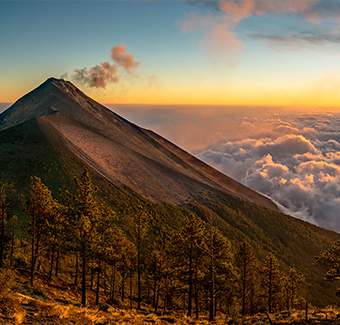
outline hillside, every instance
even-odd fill
[[[20,197],[21,192],[28,193],[31,175],[38,176],[52,191],[53,196],[57,198],[59,188],[67,187],[70,191],[74,190],[73,177],[81,174],[85,167],[89,168],[93,181],[99,188],[100,196],[106,199],[117,213],[125,212],[130,205],[143,205],[153,217],[153,230],[162,242],[163,235],[172,229],[178,229],[188,212],[192,211],[205,221],[208,214],[214,217],[214,223],[231,242],[235,251],[242,240],[249,242],[254,248],[258,257],[262,260],[270,251],[277,256],[283,268],[294,267],[305,275],[307,284],[305,291],[306,298],[315,305],[326,305],[336,301],[334,284],[322,282],[324,270],[313,265],[315,255],[331,246],[340,236],[333,232],[282,214],[270,200],[222,174],[151,131],[145,130],[125,120],[86,96],[70,83],[62,80],[50,79],[22,98],[0,116],[0,168],[7,179],[13,182],[16,192],[11,194],[10,214],[15,213],[22,216]],[[119,222],[122,227],[125,221],[123,217]]]

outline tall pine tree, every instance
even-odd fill
[[[136,259],[137,263],[137,309],[139,310],[141,307],[142,296],[141,291],[141,269],[142,257],[146,243],[149,233],[151,215],[141,206],[136,207],[132,207],[129,212],[129,227],[130,239],[135,245],[137,253]]]
[[[28,225],[28,232],[31,238],[31,272],[30,279],[31,285],[33,285],[34,279],[34,271],[37,259],[39,257],[40,251],[41,243],[46,235],[46,230],[48,223],[47,221],[54,215],[57,207],[57,202],[52,197],[50,190],[42,183],[40,178],[34,176],[31,179],[31,184],[30,193],[27,197],[23,195],[22,198],[24,208],[24,212],[28,215],[30,219]]]
[[[252,297],[251,297],[254,292],[252,288],[255,284],[255,277],[256,277],[255,273],[258,266],[258,262],[256,258],[252,248],[249,244],[244,242],[240,245],[238,250],[235,256],[235,264],[238,269],[240,276],[241,286],[240,284],[241,289],[242,305],[242,314],[244,317],[251,308],[250,305],[247,311],[247,306],[249,305],[248,300],[251,301]]]
[[[202,249],[200,247],[203,241],[204,226],[201,220],[192,214],[189,214],[186,218],[179,232],[174,233],[172,237],[172,253],[176,266],[178,267],[181,274],[181,278],[187,282],[188,291],[187,316],[192,317],[192,306],[194,287],[195,272],[197,272],[198,262],[203,253]]]

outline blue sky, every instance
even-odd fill
[[[203,2],[190,1],[0,1],[0,102],[12,102],[51,76],[58,77],[67,73],[67,77],[88,94],[100,102],[165,104],[262,105],[337,106],[339,101],[340,41],[339,33],[340,29],[340,2],[333,0],[223,0]],[[141,63],[133,73],[120,70],[120,81],[103,88],[93,88],[72,79],[74,69],[91,68],[103,62],[110,62],[110,52],[113,47],[118,46],[123,42],[126,46],[126,54],[134,54],[134,60]]]

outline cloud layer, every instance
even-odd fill
[[[109,62],[101,62],[100,65],[97,65],[89,69],[85,67],[81,69],[75,69],[74,73],[71,77],[72,80],[86,86],[105,89],[107,85],[113,83],[117,83],[120,79],[119,71],[131,73],[135,69],[139,66],[140,62],[134,61],[134,55],[126,53],[126,45],[122,41],[121,45],[113,47],[111,51],[111,59],[114,64],[112,64]]]
[[[276,114],[262,118],[254,118],[244,117],[237,134],[231,137],[225,138],[216,145],[196,153],[199,158],[214,166],[226,174],[248,186],[266,195],[280,204],[285,212],[299,218],[333,230],[340,231],[340,114],[334,113],[305,113],[300,115]]]

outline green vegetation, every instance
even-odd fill
[[[330,267],[327,271],[324,278],[325,281],[329,281],[331,282],[335,281],[340,280],[340,241],[338,241],[334,243],[334,244],[331,248],[324,252],[321,252],[320,255],[316,256],[317,263],[325,266]],[[336,295],[340,297],[340,289],[339,287],[336,291]]]
[[[99,293],[101,289],[108,289],[104,295],[109,299],[114,297],[109,292],[116,292],[115,281],[111,280],[115,275],[115,271],[108,267],[112,263],[120,265],[121,281],[120,286],[122,301],[124,300],[125,273],[127,268],[129,274],[130,290],[130,304],[133,305],[133,296],[135,277],[137,281],[137,310],[141,309],[142,300],[148,302],[149,298],[144,292],[151,289],[147,280],[159,270],[157,264],[145,257],[158,255],[159,251],[153,244],[156,240],[150,226],[151,216],[140,206],[130,209],[125,213],[129,218],[127,233],[118,232],[120,238],[116,237],[115,213],[105,203],[97,198],[97,189],[93,187],[88,171],[86,169],[80,179],[75,177],[76,191],[72,194],[66,190],[61,193],[61,203],[51,197],[51,193],[38,177],[32,177],[30,194],[22,198],[24,210],[30,220],[23,232],[23,247],[30,247],[30,283],[33,287],[35,271],[47,272],[49,280],[55,267],[57,276],[69,277],[68,281],[72,282],[72,268],[76,267],[74,284],[77,286],[79,255],[81,262],[81,303],[85,308],[89,279],[93,290],[93,276],[97,275],[96,292],[96,304],[99,304]],[[234,260],[230,243],[214,225],[212,215],[208,216],[208,222],[204,224],[197,216],[190,214],[184,221],[179,231],[172,230],[169,240],[164,240],[165,247],[162,266],[163,271],[158,280],[158,288],[153,290],[153,300],[156,308],[159,295],[163,296],[163,312],[167,309],[181,309],[180,305],[181,297],[188,307],[187,315],[191,317],[193,294],[195,290],[196,318],[204,303],[208,300],[209,320],[213,321],[217,311],[217,300],[221,301],[219,309],[225,311],[238,304],[240,281],[241,277],[234,266]],[[281,310],[284,286],[279,280],[279,264],[273,255],[269,254],[258,274],[261,284],[268,289],[269,313],[274,309]],[[63,252],[54,265],[55,252]],[[8,260],[7,250],[4,250],[4,262]],[[61,266],[67,259],[68,265]],[[254,313],[259,311],[259,307],[254,309]],[[8,232],[8,225],[3,232]],[[299,289],[296,281],[295,289]],[[23,254],[28,254],[24,248]]]
[[[93,291],[93,281],[95,274],[97,278],[95,286],[96,299],[94,304],[99,305],[100,291],[106,300],[114,303],[114,292],[118,289],[121,293],[121,300],[124,301],[126,270],[129,275],[130,293],[130,308],[134,305],[134,291],[137,286],[137,310],[141,310],[142,302],[147,305],[152,301],[157,312],[159,296],[163,297],[163,314],[169,309],[176,310],[187,309],[187,314],[190,318],[194,298],[197,319],[200,311],[204,313],[206,304],[209,315],[209,321],[213,321],[218,311],[227,314],[236,310],[240,300],[247,288],[243,286],[241,296],[240,289],[244,280],[237,270],[229,241],[215,226],[211,215],[207,216],[208,222],[204,223],[195,215],[189,214],[183,222],[179,231],[172,230],[168,240],[164,240],[165,247],[161,254],[155,243],[155,238],[151,228],[151,216],[140,206],[128,210],[125,214],[130,217],[126,233],[119,231],[115,223],[115,214],[109,206],[97,197],[97,189],[93,187],[88,171],[85,170],[79,180],[75,176],[76,190],[72,195],[67,189],[60,194],[62,204],[52,197],[51,193],[38,177],[32,177],[30,194],[22,198],[24,210],[30,220],[23,232],[23,239],[20,246],[15,249],[23,255],[30,255],[30,285],[34,291],[44,297],[34,286],[35,271],[51,280],[54,268],[56,276],[61,278],[77,287],[78,281],[79,255],[81,262],[81,306],[86,307],[87,303],[86,294],[89,289]],[[258,267],[257,275],[259,282],[269,293],[257,296],[258,302],[252,309],[253,314],[259,312],[268,296],[269,312],[282,310],[283,302],[284,283],[279,280],[279,264],[273,255],[269,254],[263,265]],[[120,284],[112,279],[116,277],[115,265],[120,266]],[[4,265],[8,266],[8,252],[4,249]],[[301,289],[298,282],[295,282],[295,294]],[[61,253],[54,264],[55,252]],[[14,263],[13,268],[21,267],[20,263]],[[157,262],[158,254],[162,255],[162,260]],[[154,256],[156,260],[148,259],[147,256]],[[9,232],[9,227],[5,226],[4,232]],[[152,300],[149,293],[153,286]],[[299,298],[301,307],[304,298]],[[153,279],[153,284],[147,281]]]
[[[169,311],[192,318],[192,308],[198,321],[202,317],[211,322],[217,317],[229,317],[233,323],[241,317],[255,315],[263,311],[279,313],[285,310],[303,309],[306,303],[303,293],[304,276],[292,267],[286,273],[274,254],[269,253],[262,262],[257,259],[251,245],[245,241],[233,250],[230,242],[215,225],[218,220],[212,209],[207,210],[204,221],[194,213],[184,209],[185,217],[178,228],[163,229],[163,240],[155,231],[161,218],[149,205],[132,207],[118,212],[124,219],[125,231],[119,228],[116,213],[98,195],[98,189],[93,186],[89,173],[86,169],[79,179],[74,177],[76,190],[72,193],[66,189],[59,194],[59,200],[53,198],[49,190],[38,177],[32,177],[29,195],[22,195],[23,210],[28,216],[29,221],[17,237],[19,223],[7,219],[3,224],[2,232],[12,245],[3,245],[3,262],[0,272],[5,288],[0,293],[0,299],[3,305],[0,316],[14,315],[19,323],[25,318],[23,306],[19,302],[15,284],[4,284],[9,275],[14,278],[30,269],[30,285],[24,293],[39,300],[48,301],[49,297],[34,280],[45,278],[45,283],[52,285],[53,281],[63,281],[64,286],[73,286],[75,292],[80,291],[79,301],[84,308],[88,305],[87,294],[94,296],[92,303],[96,305],[105,302],[118,307],[125,306],[125,285],[129,284],[128,306],[140,312],[151,307],[156,314],[161,299],[163,316]],[[339,277],[335,271],[338,253],[336,244],[332,249],[320,255],[318,262],[326,264],[333,261],[333,269],[328,272],[328,281]],[[3,195],[2,215],[7,216],[6,199]],[[78,278],[81,278],[81,288],[78,290]],[[181,323],[176,317],[171,322]],[[208,208],[201,206],[199,212]],[[5,187],[9,182],[3,181]],[[116,297],[118,291],[120,299]]]

